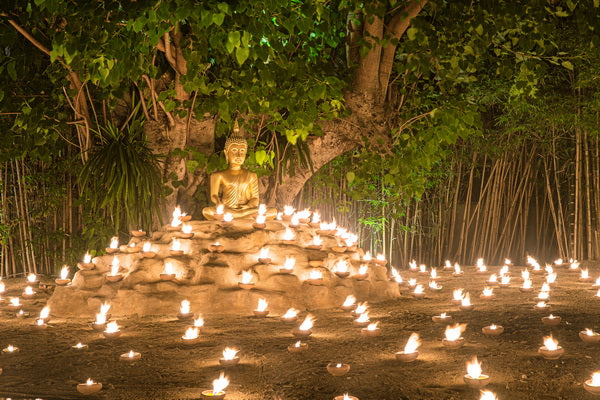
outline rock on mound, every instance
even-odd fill
[[[98,312],[101,303],[110,302],[112,315],[175,315],[183,298],[191,302],[193,312],[251,314],[260,298],[266,298],[272,313],[282,313],[291,306],[301,310],[333,307],[341,305],[347,295],[353,294],[361,301],[377,302],[399,297],[398,285],[389,280],[385,266],[369,264],[368,278],[360,280],[353,276],[360,266],[362,250],[335,252],[331,249],[339,244],[334,235],[321,235],[323,245],[321,250],[307,248],[317,231],[306,224],[294,229],[295,239],[291,241],[282,240],[289,223],[281,221],[268,221],[265,229],[254,229],[252,220],[235,220],[231,222],[207,221],[192,221],[193,237],[188,239],[179,238],[184,254],[174,257],[170,251],[173,239],[181,236],[181,233],[164,230],[153,234],[150,240],[155,258],[145,258],[142,253],[120,252],[97,257],[93,261],[95,268],[77,271],[70,286],[58,286],[48,302],[54,314],[61,316],[92,316]],[[118,260],[124,278],[113,283],[107,279],[115,256]],[[350,277],[340,277],[334,273],[336,263],[345,261],[350,267]],[[240,287],[242,271],[252,271],[254,286],[244,289]],[[292,273],[281,273],[280,269],[287,257],[295,257],[295,265]],[[161,276],[168,262],[173,267],[176,277],[172,280],[162,280]],[[271,263],[267,264],[258,261],[259,253],[262,248],[268,249]],[[310,281],[310,273],[315,269],[323,272],[322,282]],[[209,246],[217,241],[225,248],[221,253],[209,251]],[[131,238],[141,246],[144,238]]]

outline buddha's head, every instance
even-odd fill
[[[234,126],[234,130],[232,134],[226,141],[224,151],[226,160],[230,165],[232,167],[239,167],[244,163],[246,156],[248,146],[245,138],[240,135],[237,121],[236,119]]]

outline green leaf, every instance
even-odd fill
[[[227,52],[230,54],[233,52],[236,47],[239,47],[240,35],[241,34],[237,31],[233,31],[228,33],[228,39],[226,45]]]
[[[352,184],[355,179],[355,173],[351,171],[350,171],[346,173],[346,178],[349,184]]]
[[[0,103],[3,99],[4,97],[4,91],[0,89]]]
[[[224,22],[225,14],[223,13],[217,13],[212,15],[212,19],[213,23],[219,26]]]
[[[218,9],[222,12],[226,14],[229,14],[229,5],[226,3],[219,3],[217,6]]]
[[[249,56],[249,49],[246,47],[238,47],[236,50],[236,59],[239,65],[242,65],[246,60]]]
[[[600,7],[600,0],[594,0],[593,2],[593,6],[596,8]]]
[[[574,68],[573,64],[569,61],[563,61],[561,64],[563,67],[569,70],[573,70]]]
[[[15,66],[15,61],[13,60],[9,62],[7,66],[7,71],[12,80],[16,81],[17,79],[17,74]]]
[[[407,31],[406,33],[410,41],[415,40],[418,29],[413,27],[409,28]]]
[[[483,35],[484,30],[482,25],[480,23],[475,29],[476,33],[479,35]]]
[[[133,25],[133,31],[136,32],[141,32],[142,29],[144,24],[143,23],[140,19],[136,19],[136,20]]]
[[[265,150],[259,150],[255,152],[255,159],[257,164],[262,166],[267,159],[267,154]]]

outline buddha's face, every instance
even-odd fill
[[[231,166],[241,166],[244,162],[246,157],[247,149],[247,145],[241,144],[231,144],[225,152],[226,160]]]

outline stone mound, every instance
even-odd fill
[[[386,266],[370,264],[367,279],[358,279],[354,275],[361,263],[362,250],[336,252],[331,249],[339,244],[335,235],[320,235],[323,241],[322,251],[308,248],[318,230],[305,225],[294,229],[296,240],[286,241],[282,239],[289,224],[283,221],[267,221],[265,229],[254,229],[252,220],[235,220],[231,222],[209,221],[191,221],[193,237],[185,240],[179,232],[170,232],[168,226],[148,238],[132,238],[130,244],[151,241],[155,258],[145,258],[141,252],[129,253],[123,245],[118,253],[100,256],[93,259],[94,268],[76,272],[69,286],[57,286],[49,301],[53,314],[59,316],[93,316],[104,302],[111,303],[111,313],[118,316],[173,315],[177,313],[182,299],[190,300],[193,313],[230,313],[251,315],[261,297],[267,300],[271,314],[282,313],[291,307],[301,310],[338,307],[350,293],[360,301],[377,302],[399,297],[398,285],[389,280]],[[112,282],[107,279],[115,256],[119,260],[123,277],[120,281]],[[350,266],[351,276],[340,277],[334,273],[334,265],[345,260]],[[240,288],[242,271],[252,271],[254,286]],[[279,268],[285,263],[286,257],[294,257],[296,262],[292,273],[282,273]],[[176,277],[172,280],[162,280],[161,276],[168,262],[173,267]],[[183,255],[173,256],[170,250],[174,237],[181,242]],[[262,248],[268,249],[272,263],[266,264],[258,261],[259,253]],[[310,272],[315,269],[321,270],[323,277],[322,282],[310,281]],[[209,246],[217,241],[225,248],[223,252],[209,252]]]

